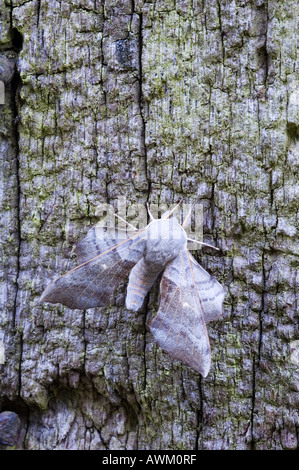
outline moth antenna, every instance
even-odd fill
[[[128,222],[123,218],[117,214],[115,212],[114,215],[124,222],[133,229],[133,230],[138,231],[138,229]]]
[[[147,201],[147,210],[151,220],[154,221],[155,219],[151,213],[149,208],[149,204]]]
[[[191,207],[188,212],[182,224],[182,227],[184,227],[188,220],[190,216],[192,211],[192,207]]]
[[[179,206],[183,201],[183,199],[181,199],[178,203],[172,210],[168,212],[166,217],[164,218],[167,219],[168,219]]]
[[[199,244],[204,245],[219,251],[220,249],[209,244],[202,242],[189,238],[186,239],[189,241],[194,242]]]

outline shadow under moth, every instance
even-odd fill
[[[198,264],[187,248],[188,237],[184,228],[185,220],[181,226],[177,219],[172,216],[173,211],[168,211],[159,219],[154,219],[148,209],[152,221],[143,229],[137,230],[129,224],[131,230],[123,232],[108,229],[97,225],[89,231],[86,237],[76,245],[75,251],[79,265],[52,282],[42,294],[41,301],[62,304],[72,309],[86,309],[106,305],[111,302],[118,287],[129,274],[126,298],[126,309],[138,312],[149,290],[159,275],[163,271],[160,287],[160,303],[158,311],[149,324],[150,331],[162,349],[173,358],[182,362],[206,377],[211,366],[211,352],[206,324],[221,317],[224,294],[223,287]]]

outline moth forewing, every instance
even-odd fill
[[[225,294],[222,285],[206,271],[204,269],[194,258],[188,250],[188,256],[191,263],[190,269],[191,269],[193,275],[201,305],[205,322],[207,323],[218,320],[222,314],[223,310],[223,302]]]
[[[167,265],[162,277],[160,295],[161,299],[159,309],[157,314],[152,320],[149,326],[154,337],[161,347],[163,349],[169,353],[171,357],[179,360],[195,370],[206,376],[210,368],[211,357],[209,341],[208,335],[194,281],[190,272],[189,260],[186,248],[180,252],[178,256]]]
[[[130,239],[134,240],[135,236],[140,233],[131,231],[104,227],[100,225],[97,225],[90,229],[84,239],[83,239],[76,244],[75,251],[77,258],[78,264],[81,264],[94,258],[100,254],[104,254],[107,250],[116,250],[122,247],[122,242]]]
[[[76,246],[80,261],[87,259],[88,260],[64,274],[49,285],[42,295],[41,302],[61,303],[72,309],[85,309],[94,307],[107,305],[113,294],[121,282],[128,274],[132,268],[142,256],[144,252],[144,241],[140,232],[136,233],[115,245],[110,246],[111,240],[107,239],[99,240],[96,235],[96,231],[92,228],[85,238]],[[105,250],[98,254],[96,254],[103,249]],[[89,250],[90,256],[87,255]]]

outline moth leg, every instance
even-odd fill
[[[149,208],[149,204],[147,201],[147,210],[151,220],[152,221],[156,220],[151,213]]]
[[[128,222],[123,218],[117,214],[115,213],[113,214],[129,226],[135,231],[138,231],[138,229]]]
[[[164,217],[161,218],[165,219],[168,219],[173,213],[181,204],[183,200],[181,199],[178,203],[172,210],[168,211],[165,212]]]
[[[188,212],[182,224],[183,229],[184,228],[190,216],[192,211],[192,207],[191,207]]]
[[[202,245],[207,246],[216,250],[221,250],[217,247],[215,247],[209,244],[195,240],[196,239],[187,238],[187,241],[189,241],[197,243]]]

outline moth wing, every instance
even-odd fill
[[[77,243],[74,250],[77,256],[78,264],[82,264],[85,262],[90,260],[112,248],[126,240],[130,239],[136,235],[140,235],[140,233],[131,231],[122,230],[118,230],[115,228],[107,228],[102,226],[99,224],[90,229],[84,239],[83,239]]]
[[[164,271],[161,282],[161,297],[160,306],[157,314],[150,323],[150,329],[154,337],[161,347],[170,354],[170,356],[186,364],[206,377],[209,371],[211,362],[211,354],[208,333],[206,327],[201,299],[198,290],[199,278],[199,274],[195,272],[197,268],[192,260],[191,256],[187,249],[183,249],[176,258],[167,265]]]
[[[223,302],[225,294],[222,285],[206,271],[202,267],[193,257],[189,251],[188,256],[191,261],[191,265],[194,278],[198,295],[200,299],[202,309],[205,323],[218,320],[222,314],[223,310]]]
[[[145,241],[144,239],[145,229],[140,231],[120,236],[111,235],[109,231],[102,234],[93,227],[82,241],[77,244],[76,251],[80,264],[63,275],[50,284],[43,293],[41,299],[42,302],[60,303],[72,309],[85,309],[94,307],[107,305],[112,295],[129,272],[142,256],[144,252]]]

